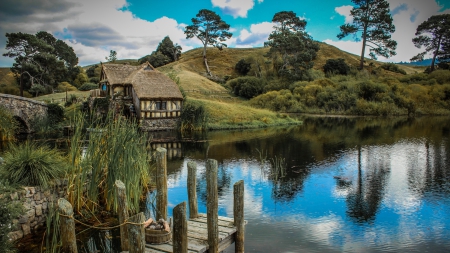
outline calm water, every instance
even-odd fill
[[[187,161],[196,161],[198,165],[198,181],[199,212],[206,212],[205,158],[217,159],[219,164],[219,215],[233,217],[233,183],[243,179],[245,183],[245,217],[248,223],[245,236],[246,252],[450,252],[450,118],[390,119],[350,118],[306,118],[302,126],[245,131],[211,132],[207,134],[208,143],[184,144],[179,158],[172,158],[168,165],[169,191],[169,215],[172,215],[172,208],[179,203],[187,200],[186,180],[187,176]],[[260,153],[267,154],[267,160],[285,158],[286,176],[275,180],[270,162],[261,163]],[[226,252],[234,252],[233,246]]]
[[[214,131],[193,138],[206,141],[183,143],[176,147],[168,149],[169,209],[169,216],[172,216],[172,208],[179,203],[187,200],[187,162],[192,160],[198,163],[197,180],[198,184],[199,212],[206,212],[206,188],[205,159],[209,158],[219,160],[219,215],[233,217],[233,184],[242,179],[245,183],[245,218],[248,222],[245,237],[245,252],[450,252],[450,117],[433,117],[412,119],[402,118],[304,118],[304,125],[283,128],[237,131]],[[107,231],[100,234],[79,234],[79,252],[121,252],[118,231]],[[275,177],[271,159],[282,160],[285,176]],[[151,200],[153,196],[149,194],[147,203],[144,207],[147,217],[152,216]],[[165,133],[157,133],[154,139],[166,138]],[[234,252],[234,247],[230,247],[227,252]]]

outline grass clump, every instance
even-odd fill
[[[14,139],[14,137],[19,128],[18,122],[15,120],[11,112],[6,108],[2,106],[0,106],[0,140],[10,140]]]
[[[12,144],[4,155],[5,160],[2,166],[2,176],[12,183],[30,186],[40,186],[45,188],[49,187],[53,179],[59,178],[63,176],[67,168],[65,159],[59,151],[44,146],[40,146],[29,141],[27,141],[21,144]]]

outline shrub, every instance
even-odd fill
[[[78,89],[70,84],[71,83],[66,82],[62,82],[58,84],[57,89],[58,90],[61,92],[70,91],[75,91]]]
[[[450,71],[446,70],[436,70],[429,74],[430,81],[431,79],[435,79],[439,84],[450,83]]]
[[[46,106],[48,106],[47,113],[49,121],[55,123],[59,123],[63,121],[64,119],[64,108],[58,104],[56,103],[51,103]]]
[[[251,67],[251,63],[245,61],[245,59],[242,59],[238,61],[238,62],[235,66],[235,70],[240,74],[245,76],[250,71]]]
[[[82,91],[86,91],[96,89],[98,88],[98,85],[93,83],[84,83],[83,85],[78,88],[78,90]]]
[[[377,100],[377,94],[386,92],[388,89],[387,84],[375,83],[371,81],[364,81],[359,83],[359,89],[360,87],[359,93],[359,97],[360,97],[368,101],[372,101]]]
[[[381,67],[381,68],[386,70],[389,71],[402,74],[404,75],[408,74],[403,69],[399,68],[399,66],[393,63],[385,63],[379,67]]]
[[[10,110],[9,110],[2,106],[0,106],[0,141],[6,139],[13,139],[19,127],[18,123],[14,118]]]
[[[181,114],[180,127],[181,132],[189,131],[202,130],[207,130],[208,120],[208,116],[207,112],[203,103],[193,100],[189,99],[185,101],[185,102],[182,108]]]
[[[235,95],[243,97],[249,99],[259,95],[263,93],[264,88],[265,84],[264,80],[259,78],[249,76],[247,77],[241,77],[233,79],[226,84],[232,89],[232,90]]]
[[[45,93],[45,87],[43,85],[37,84],[35,84],[27,91],[32,94],[36,97]]]
[[[63,176],[66,169],[66,164],[61,154],[57,150],[42,146],[38,146],[28,141],[18,145],[12,144],[4,156],[5,161],[2,166],[5,178],[12,183],[15,184],[15,183],[29,186],[41,186],[45,188],[49,186],[50,182],[54,179]]]
[[[98,77],[93,77],[89,78],[89,80],[90,83],[98,84],[100,80],[100,78]]]
[[[338,59],[328,59],[323,67],[325,73],[330,74],[334,74],[347,75],[350,71],[350,67],[346,64],[344,59],[340,58]]]

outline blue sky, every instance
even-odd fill
[[[350,11],[353,3],[349,0],[320,1],[290,0],[200,0],[189,1],[175,0],[170,1],[138,0],[2,0],[0,4],[0,54],[5,53],[6,39],[3,35],[7,32],[18,32],[35,33],[42,30],[50,32],[74,48],[82,66],[103,61],[109,54],[109,50],[116,50],[119,58],[139,58],[154,51],[159,43],[167,34],[176,43],[181,44],[183,51],[202,46],[197,39],[186,40],[183,30],[185,26],[191,24],[191,18],[195,16],[201,8],[215,11],[230,25],[233,36],[227,43],[229,47],[261,47],[272,30],[271,19],[275,13],[283,10],[292,11],[307,21],[306,31],[316,40],[337,46],[343,50],[357,54],[361,51],[361,43],[353,41],[351,37],[339,41],[336,36],[339,32],[339,26],[351,20]],[[418,25],[434,14],[450,13],[450,0],[388,0],[396,29],[392,36],[398,43],[397,56],[388,59],[378,58],[383,61],[407,61],[421,50],[415,48],[411,41]],[[0,55],[0,66],[5,67],[11,66],[13,60]]]

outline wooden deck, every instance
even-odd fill
[[[188,225],[188,252],[194,253],[208,252],[208,244],[207,239],[208,235],[207,228],[207,218],[206,214],[199,214],[199,217],[194,219],[190,219],[187,221]],[[231,218],[218,216],[219,234],[219,252],[224,250],[232,244],[235,240],[234,234],[235,236],[236,229],[233,224],[235,219]],[[146,244],[146,252],[151,253],[169,252],[173,252],[172,240],[164,244]]]

